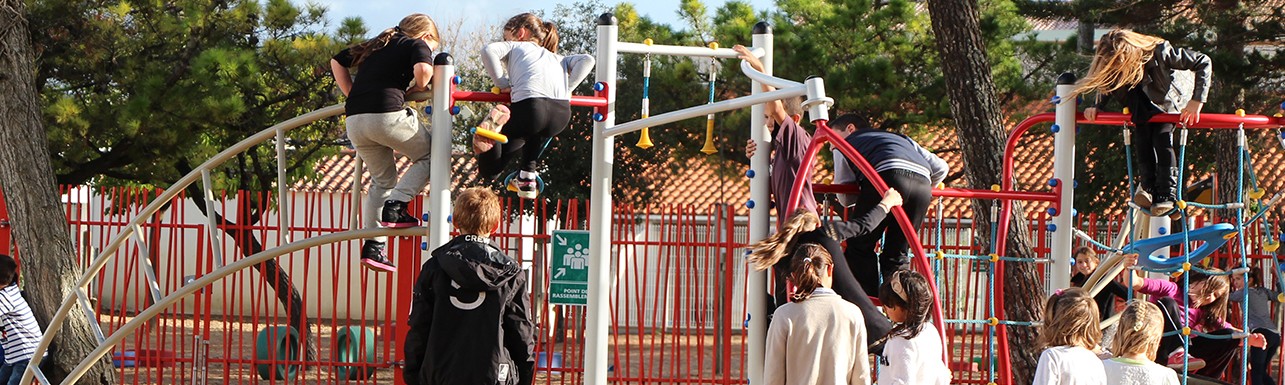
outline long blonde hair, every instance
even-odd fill
[[[1138,84],[1144,76],[1144,65],[1153,58],[1155,46],[1166,41],[1159,37],[1139,33],[1124,29],[1115,29],[1104,35],[1099,42],[1089,72],[1078,84],[1072,95],[1095,92],[1100,95],[1109,93],[1119,89]]]
[[[399,33],[413,39],[427,38],[434,42],[440,42],[440,36],[435,22],[426,14],[415,13],[404,17],[396,27],[386,29],[374,38],[365,41],[350,47],[350,53],[353,57],[352,67],[358,67],[370,54],[383,48],[390,42],[393,36]]]
[[[1062,290],[1049,297],[1044,308],[1044,323],[1040,333],[1040,341],[1043,348],[1062,346],[1079,346],[1090,350],[1096,348],[1102,337],[1098,308],[1093,299],[1083,289],[1074,287]]]
[[[820,224],[820,218],[815,212],[804,210],[797,210],[787,221],[778,232],[749,246],[752,251],[748,258],[751,266],[758,270],[764,270],[774,265],[794,246],[796,235],[805,232],[809,229],[814,228]]]
[[[1118,331],[1109,348],[1116,357],[1139,354],[1143,354],[1150,360],[1154,360],[1163,332],[1163,317],[1158,306],[1149,302],[1138,299],[1134,299],[1129,301],[1121,314]]]

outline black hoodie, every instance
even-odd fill
[[[410,330],[406,336],[404,376],[409,385],[473,384],[482,385],[528,385],[532,383],[534,371],[534,350],[533,326],[528,315],[527,279],[518,263],[504,253],[487,238],[474,235],[461,235],[433,251],[432,256],[424,265],[415,286],[410,319]]]

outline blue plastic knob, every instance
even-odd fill
[[[1048,185],[1051,187],[1057,187],[1059,183],[1058,179],[1054,178],[1052,178],[1048,181]]]
[[[452,115],[458,115],[461,111],[461,107],[459,106],[453,106],[450,111]]]
[[[462,79],[459,75],[455,75],[457,76],[452,77],[452,83],[456,85],[458,85],[462,83]]]
[[[755,206],[755,202],[752,200],[748,200],[746,203],[746,207],[750,209],[753,209]]]
[[[604,82],[598,82],[594,84],[593,89],[595,91],[600,92],[604,90],[605,90],[606,86]]]
[[[1051,103],[1055,104],[1060,104],[1061,100],[1062,100],[1060,96],[1053,96],[1051,99]]]
[[[1169,232],[1168,231],[1166,227],[1161,227],[1158,229],[1158,233],[1161,235],[1165,235]]]
[[[746,174],[747,178],[754,178],[756,174],[754,170],[747,170]]]
[[[1046,227],[1047,231],[1050,232],[1056,232],[1057,228],[1058,227],[1054,224],[1048,224]]]
[[[600,122],[605,120],[605,115],[604,115],[600,113],[594,113],[592,117],[594,121],[596,121]]]
[[[1078,181],[1079,180],[1073,180],[1073,187],[1077,189],[1078,189],[1080,185]]]
[[[429,213],[424,213],[422,216],[422,220],[424,221],[428,221],[430,216],[429,217]]]
[[[1058,133],[1060,130],[1060,126],[1056,124],[1055,124],[1051,126],[1051,132],[1056,133]]]
[[[431,106],[426,106],[424,107],[424,111],[426,115],[431,115],[432,113],[432,106],[430,105]]]
[[[447,218],[447,222],[449,223],[453,223],[453,215],[448,215]]]
[[[1056,208],[1050,207],[1047,210],[1048,215],[1052,216],[1056,216],[1058,215],[1058,211]]]

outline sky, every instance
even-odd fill
[[[361,17],[371,32],[394,26],[407,14],[419,12],[429,14],[440,25],[449,25],[456,20],[488,24],[499,24],[511,16],[524,12],[537,9],[552,11],[557,4],[574,2],[571,0],[434,0],[421,3],[402,0],[312,0],[328,7],[332,25],[336,26],[344,17]],[[632,0],[640,15],[647,16],[655,21],[677,27],[682,26],[677,17],[680,0]],[[746,0],[757,10],[774,9],[774,0]],[[723,4],[726,0],[703,0],[711,13]],[[605,4],[616,4],[616,0],[601,0]],[[598,15],[585,15],[590,18]],[[304,0],[295,0],[297,4]]]

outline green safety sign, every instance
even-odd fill
[[[590,260],[589,249],[589,232],[585,230],[554,230],[551,239],[552,245],[550,292],[550,303],[566,305],[586,305],[588,289],[588,264]]]

